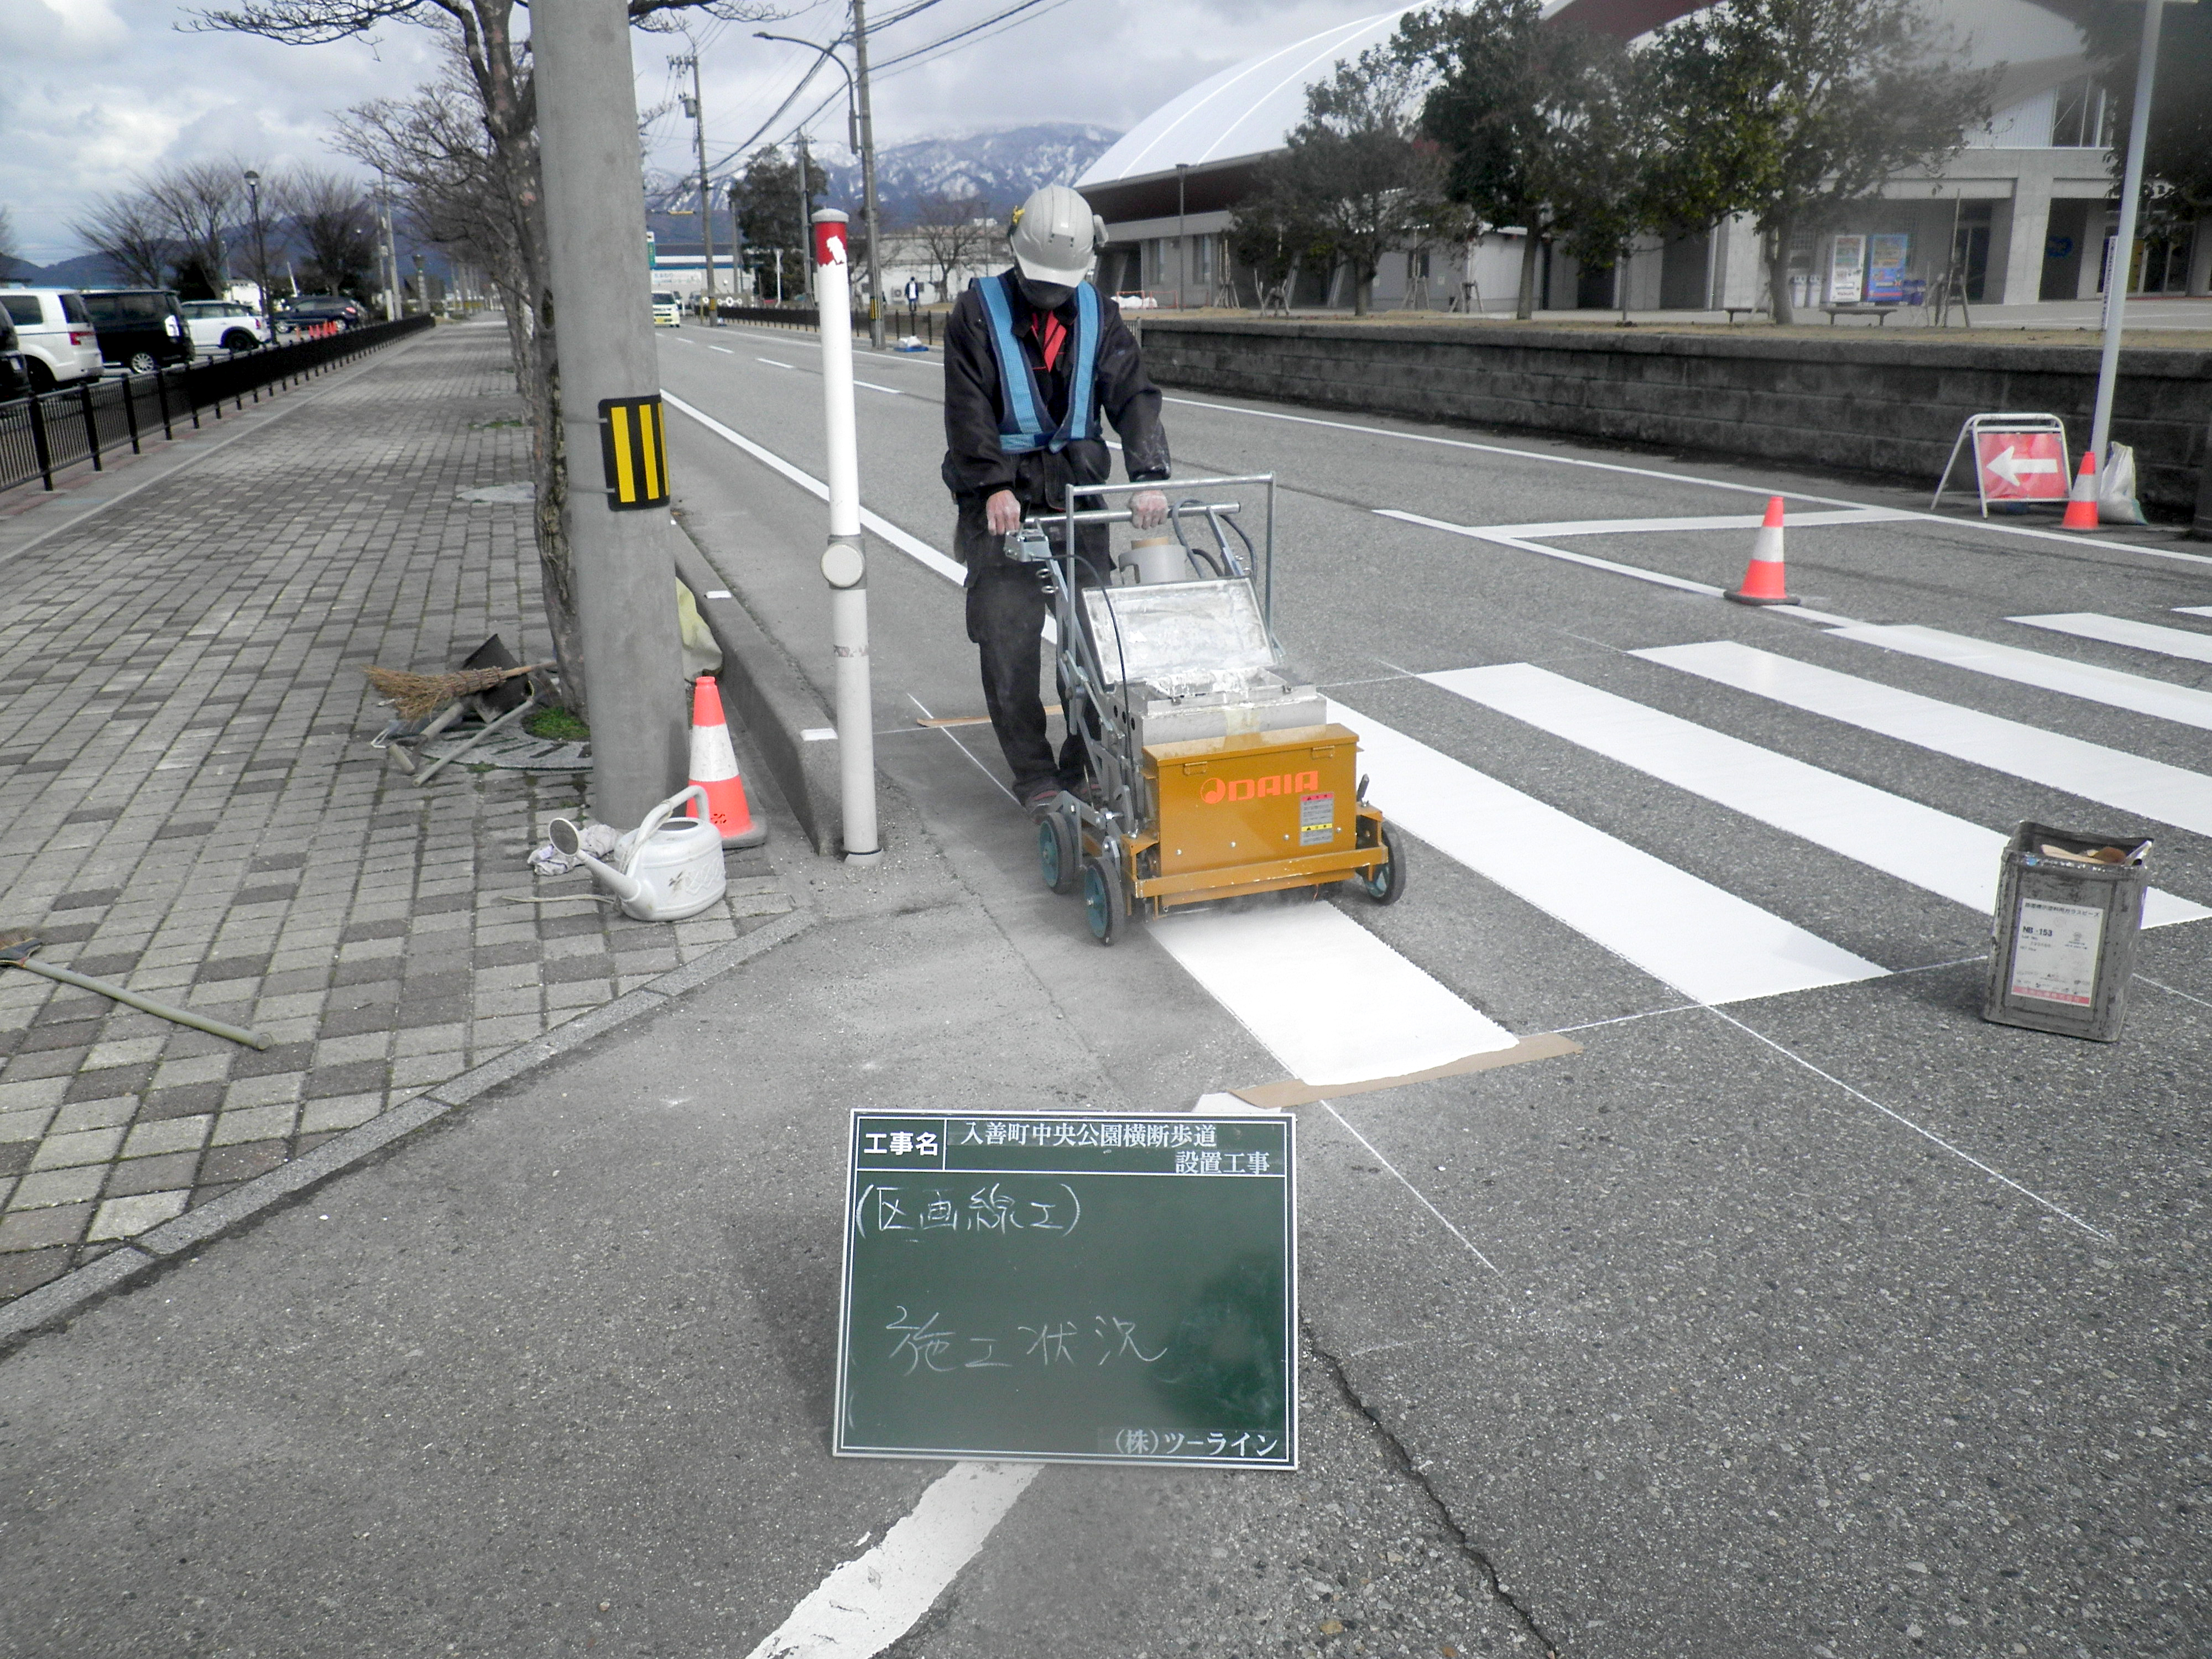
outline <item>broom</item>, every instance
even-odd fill
[[[419,720],[448,703],[491,690],[507,679],[556,665],[550,660],[504,669],[489,667],[428,675],[370,665],[364,671],[372,685],[405,720]]]

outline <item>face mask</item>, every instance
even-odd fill
[[[1032,308],[1042,312],[1056,311],[1073,296],[1075,290],[1073,287],[1033,281],[1024,276],[1018,278],[1018,285],[1024,299]]]

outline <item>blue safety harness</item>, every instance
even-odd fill
[[[1073,343],[1075,358],[1069,383],[1066,416],[1056,429],[1048,427],[1047,405],[1033,368],[1014,331],[1011,298],[1013,281],[1009,275],[974,278],[971,286],[980,294],[988,314],[1003,394],[999,436],[1003,451],[1012,455],[1044,449],[1057,453],[1072,442],[1094,438],[1097,433],[1094,388],[1101,325],[1101,303],[1097,289],[1087,281],[1076,289],[1077,319]]]

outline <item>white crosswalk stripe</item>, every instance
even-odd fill
[[[2160,625],[2093,613],[2066,613],[2013,617],[2007,620],[2021,624],[2203,663],[2212,663],[2212,634]]]
[[[1724,1003],[1878,977],[1888,970],[1343,705],[1331,702],[1330,718],[1349,726],[1361,739],[1360,765],[1372,775],[1372,795],[1391,819],[1443,853],[1630,962],[1695,1001]]]
[[[1638,650],[1632,655],[1888,737],[2202,835],[2212,835],[2212,776],[1735,643],[1716,642]]]
[[[1531,665],[1508,665],[1424,675],[1430,683],[1905,882],[1986,914],[1993,909],[2005,834]],[[2146,898],[2144,926],[2154,927],[2205,919],[2212,910],[2155,889]]]
[[[1831,635],[1947,664],[1950,665],[2207,730],[2212,730],[2212,693],[2022,648],[1920,626],[1857,625],[1834,629]]]

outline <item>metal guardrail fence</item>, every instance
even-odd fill
[[[418,315],[247,353],[225,354],[149,374],[120,374],[0,404],[0,492],[36,482],[51,491],[56,474],[89,459],[94,470],[104,470],[104,456],[125,449],[138,453],[143,439],[156,433],[170,438],[179,425],[201,426],[204,410],[221,420],[226,401],[242,410],[247,399],[258,403],[260,391],[295,383],[375,348],[433,325],[434,319]]]
[[[818,331],[819,316],[815,307],[798,306],[744,306],[724,301],[719,304],[718,316],[724,320],[765,324]],[[892,335],[913,334],[935,344],[935,313],[893,303],[885,310],[886,326]],[[855,309],[852,313],[852,328],[856,337],[866,338],[869,327],[866,312]]]

